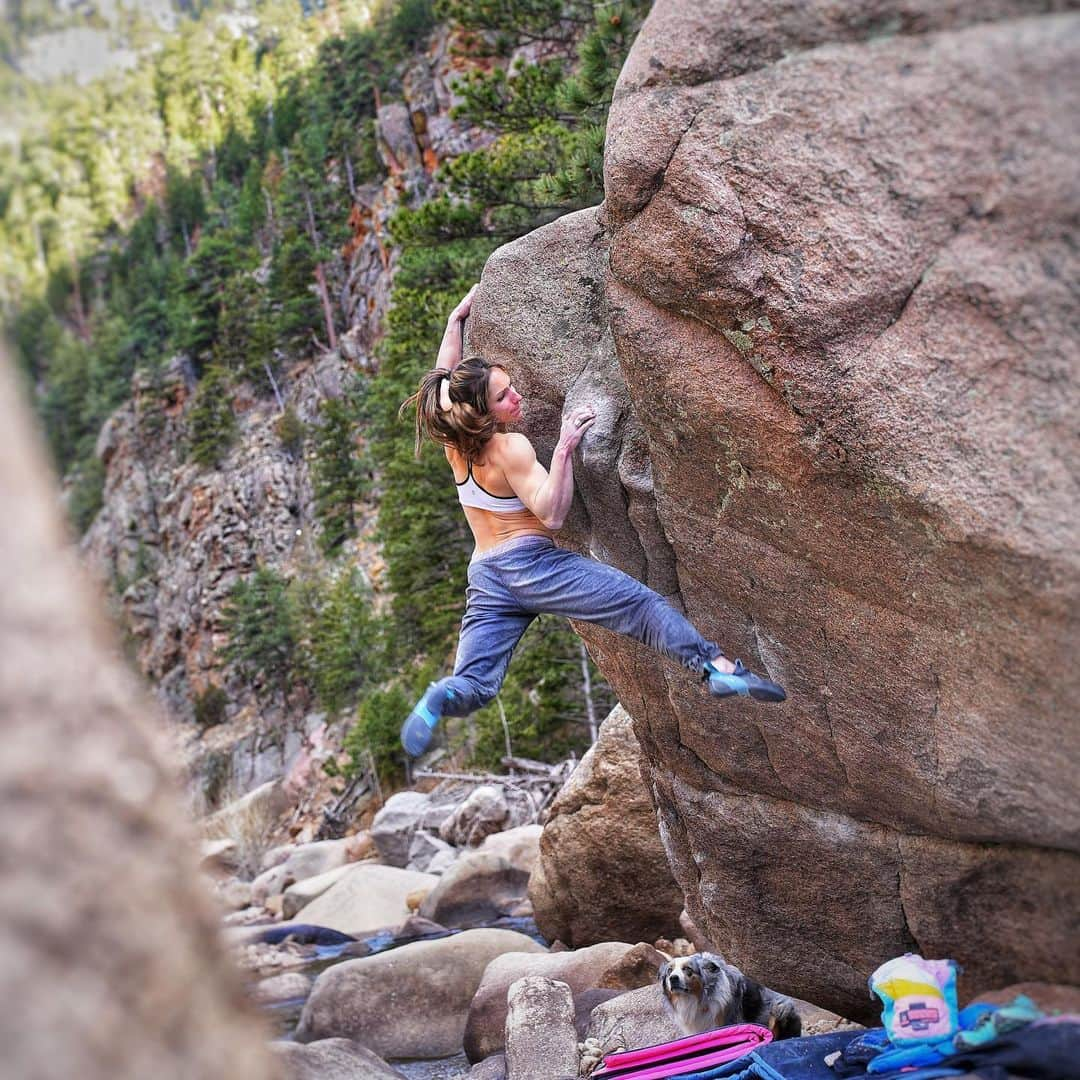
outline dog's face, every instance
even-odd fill
[[[714,1014],[723,1015],[734,995],[736,987],[734,983],[733,972],[719,955],[708,953],[699,953],[688,957],[677,957],[662,966],[658,976],[664,996],[674,1007],[688,998],[703,1006],[707,1005]]]

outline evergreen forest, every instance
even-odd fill
[[[0,312],[9,344],[44,427],[76,532],[88,529],[103,506],[105,467],[94,451],[104,422],[132,396],[133,380],[153,387],[172,358],[182,357],[195,386],[183,416],[186,458],[200,470],[224,469],[238,430],[234,402],[241,392],[274,405],[282,455],[310,462],[321,561],[300,574],[267,561],[234,583],[224,613],[221,664],[262,702],[323,709],[351,725],[347,743],[356,759],[369,749],[388,775],[400,768],[396,729],[423,686],[448,670],[460,620],[470,542],[439,450],[414,455],[412,426],[397,411],[435,355],[447,315],[497,246],[602,197],[602,151],[608,103],[622,61],[647,8],[643,0],[313,0],[207,1],[178,5],[176,23],[167,33],[132,14],[128,39],[141,46],[136,63],[80,85],[68,80],[34,85],[12,63],[26,35],[76,18],[47,3],[23,4],[0,38],[4,101],[27,120],[0,148]],[[402,97],[405,66],[447,28],[463,63],[454,116],[484,135],[479,146],[443,161],[424,197],[405,200],[388,225],[397,256],[389,310],[373,366],[360,371],[305,424],[280,388],[290,368],[335,350],[348,325],[342,300],[349,278],[350,217],[360,188],[387,179],[378,149],[377,110]],[[550,759],[587,745],[585,681],[601,716],[614,702],[567,624],[542,617],[523,639],[502,694],[459,734],[475,766],[496,767],[510,737],[515,753]],[[348,559],[359,503],[374,500],[389,602],[378,605]],[[227,718],[230,702],[224,680],[191,696],[194,722],[208,728]]]

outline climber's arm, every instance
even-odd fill
[[[478,285],[474,285],[466,295],[451,312],[439,349],[435,368],[452,372],[462,360],[463,348],[464,320],[468,317],[474,295]],[[445,409],[450,407],[448,383],[444,379],[440,392],[440,407]]]
[[[557,531],[562,527],[573,500],[573,452],[595,417],[590,408],[577,408],[564,419],[558,443],[553,453],[550,472],[539,463],[531,443],[524,435],[512,433],[501,444],[499,463],[511,488],[547,528]]]

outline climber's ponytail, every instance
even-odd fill
[[[418,391],[401,405],[399,416],[411,405],[416,405],[416,453],[418,457],[425,436],[441,444],[455,448],[471,461],[476,461],[498,428],[498,423],[488,410],[488,385],[491,371],[501,367],[475,357],[460,363],[452,373],[440,368],[427,371],[422,378]],[[449,379],[450,408],[443,410],[440,404],[442,382]]]

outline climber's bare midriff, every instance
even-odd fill
[[[463,506],[465,515],[474,537],[476,555],[507,541],[525,536],[535,535],[551,538],[554,534],[528,509],[505,512],[490,511],[479,507]],[[516,495],[507,482],[503,471],[494,464],[487,466],[474,462],[473,477],[484,489],[494,495],[508,497]],[[463,455],[447,447],[446,454],[453,470],[455,482],[460,484],[467,478],[467,462]]]

